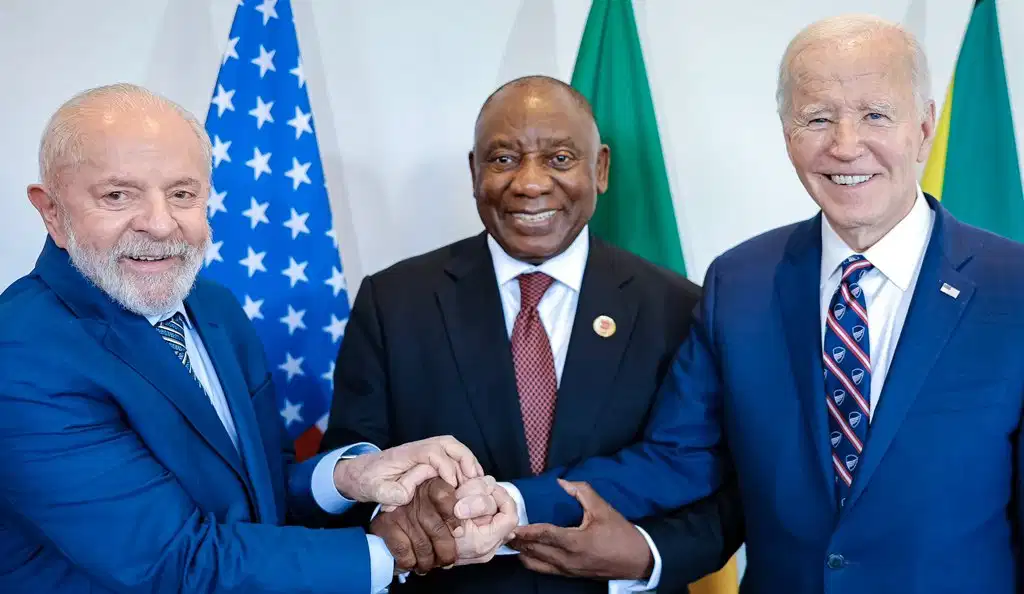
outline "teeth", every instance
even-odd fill
[[[543,222],[553,217],[556,211],[551,210],[540,213],[533,214],[521,213],[515,213],[513,216],[517,219],[525,222],[532,223]]]
[[[871,179],[872,175],[829,175],[830,179],[837,184],[850,186],[862,183]]]
[[[157,261],[165,258],[162,256],[156,257],[146,256],[132,256],[131,258],[136,260],[143,261]]]

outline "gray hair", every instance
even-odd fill
[[[207,174],[212,170],[212,145],[204,127],[195,116],[178,104],[141,86],[125,83],[119,83],[89,89],[77,94],[62,105],[50,118],[44,130],[39,148],[39,173],[41,182],[51,191],[57,191],[61,186],[60,171],[64,168],[78,166],[83,160],[83,137],[80,125],[82,119],[89,115],[94,115],[104,109],[111,109],[122,112],[146,107],[172,110],[182,117],[191,127],[199,141],[204,158],[209,168]],[[96,101],[102,102],[98,107]]]
[[[885,33],[895,33],[902,37],[909,53],[911,81],[919,114],[923,115],[926,104],[932,100],[931,82],[929,68],[925,52],[922,46],[913,34],[897,24],[871,15],[845,15],[825,19],[812,24],[801,31],[789,44],[780,63],[776,95],[778,114],[784,121],[791,108],[792,88],[791,65],[796,56],[810,45],[820,42],[858,40]]]

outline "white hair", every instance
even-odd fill
[[[63,104],[50,118],[44,130],[39,148],[39,173],[41,182],[52,192],[61,187],[60,172],[67,167],[77,167],[83,160],[83,136],[80,124],[86,117],[98,115],[107,109],[122,112],[146,108],[152,108],[172,110],[182,117],[190,126],[198,139],[208,169],[207,174],[212,170],[212,146],[208,135],[203,126],[194,115],[176,103],[141,86],[125,83],[119,83],[89,89],[79,93]]]
[[[919,114],[923,116],[926,104],[932,100],[930,73],[926,55],[922,46],[913,34],[895,23],[870,15],[845,15],[825,19],[814,23],[802,30],[789,44],[780,63],[776,96],[779,115],[784,121],[791,108],[792,92],[792,78],[790,70],[795,57],[808,46],[824,42],[858,41],[878,35],[895,33],[901,37],[906,46],[909,56],[909,67],[912,85]]]

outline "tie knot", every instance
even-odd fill
[[[159,327],[169,327],[176,330],[181,333],[184,333],[184,315],[180,312],[176,312],[171,316],[157,323]]]
[[[521,295],[521,310],[527,310],[536,308],[547,289],[550,287],[554,280],[553,278],[543,273],[537,272],[533,273],[523,274],[518,277]]]
[[[857,282],[869,271],[874,267],[864,256],[854,254],[842,262],[842,281],[848,283],[853,283]]]

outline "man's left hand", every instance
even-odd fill
[[[627,520],[598,495],[587,483],[559,481],[560,485],[582,505],[584,514],[581,526],[573,528],[562,528],[547,524],[533,524],[515,529],[515,539],[508,543],[510,547],[520,552],[520,560],[527,568],[541,573],[577,577],[604,579],[648,579],[653,569],[653,555],[643,535]]]

